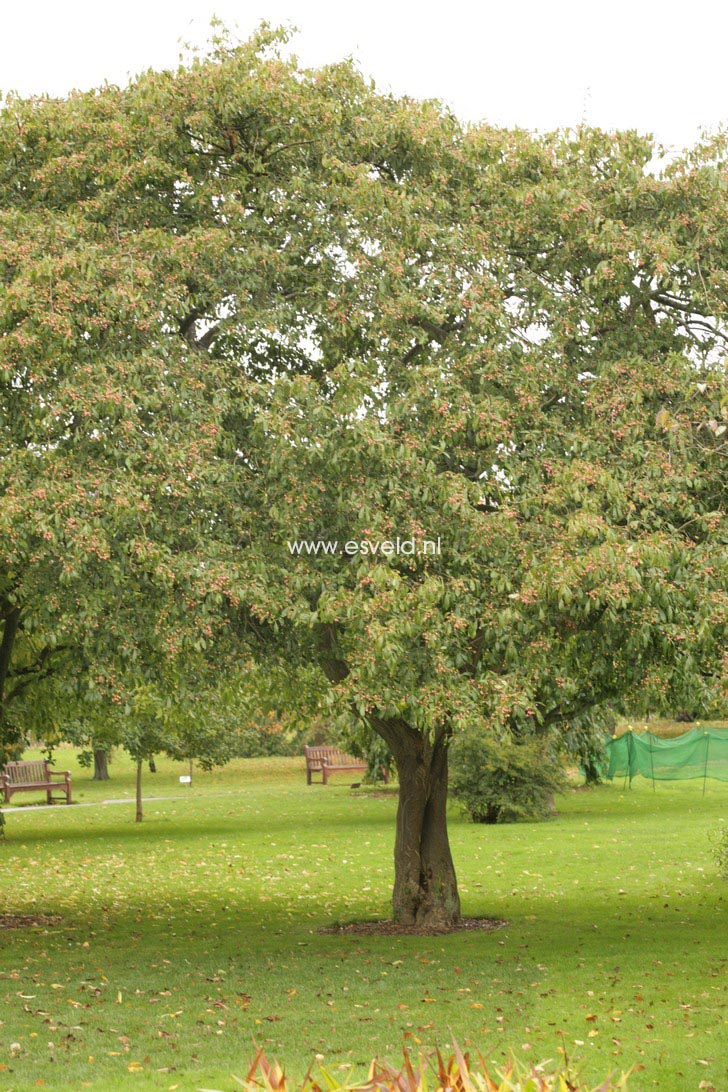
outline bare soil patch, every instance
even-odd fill
[[[317,930],[322,935],[384,936],[413,935],[422,936],[441,935],[462,931],[493,931],[507,926],[508,921],[492,918],[462,918],[459,923],[453,926],[438,928],[399,924],[388,920],[355,922],[339,924]]]
[[[382,799],[396,799],[398,796],[398,790],[364,791],[355,791],[357,787],[352,785],[351,795],[359,798]]]
[[[49,915],[35,914],[31,915],[15,914],[0,914],[0,930],[5,929],[15,929],[35,927],[45,927],[57,925],[62,921],[59,915]]]

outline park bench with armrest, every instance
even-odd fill
[[[328,746],[305,746],[307,784],[312,784],[312,774],[321,772],[323,784],[327,784],[330,774],[338,772],[367,772],[367,762],[343,752],[339,748]],[[384,769],[384,780],[388,782],[388,775]]]
[[[65,795],[67,804],[72,804],[70,771],[54,771],[47,760],[7,762],[0,775],[0,783],[6,804],[16,792],[45,791],[48,804],[53,803],[53,791],[61,792]]]

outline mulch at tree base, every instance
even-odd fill
[[[60,923],[62,919],[56,915],[41,915],[0,914],[0,929],[15,929],[33,927],[44,927],[56,925]]]
[[[355,786],[352,786],[351,796],[360,798],[381,799],[396,799],[399,794],[399,790],[379,791],[366,792],[364,791],[355,791]]]
[[[458,924],[448,927],[438,928],[399,924],[389,920],[381,921],[368,921],[345,923],[316,930],[321,935],[354,935],[358,936],[379,935],[383,936],[402,935],[415,935],[420,936],[443,935],[460,931],[493,931],[506,926],[508,922],[502,919],[488,918],[462,918]]]

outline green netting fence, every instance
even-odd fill
[[[631,731],[610,740],[607,746],[609,761],[608,778],[622,777],[631,779],[639,774],[654,781],[699,778],[711,778],[728,781],[728,729],[707,727],[692,729],[678,737],[668,739],[657,736],[648,731],[639,735]]]

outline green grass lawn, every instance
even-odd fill
[[[704,798],[702,782],[614,785],[566,794],[553,822],[499,827],[475,826],[452,814],[451,835],[465,914],[504,917],[509,925],[498,932],[392,938],[319,935],[318,929],[335,922],[388,915],[395,797],[352,796],[345,782],[307,788],[301,759],[250,760],[210,774],[197,773],[191,790],[178,784],[185,767],[160,758],[158,774],[145,776],[145,795],[165,798],[146,805],[144,824],[134,823],[133,770],[125,758],[114,758],[111,782],[94,785],[63,750],[55,766],[72,768],[78,804],[129,798],[126,804],[25,809],[7,814],[7,835],[0,847],[0,878],[5,912],[60,915],[58,926],[0,932],[0,1090],[87,1088],[232,1089],[258,1043],[299,1076],[317,1054],[340,1075],[360,1074],[375,1053],[397,1059],[404,1032],[428,1047],[456,1039],[500,1064],[509,1052],[535,1062],[567,1052],[593,1080],[636,1064],[630,1088],[679,1092],[701,1088],[728,1089],[726,895],[709,852],[708,835],[727,813],[728,785],[710,781]]]

